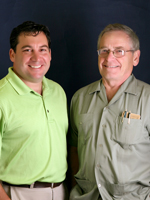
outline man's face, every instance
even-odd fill
[[[18,38],[18,43],[16,47],[16,51],[15,53],[13,49],[10,49],[10,59],[13,63],[13,70],[25,84],[35,83],[39,83],[42,82],[43,77],[47,72],[50,66],[51,56],[51,52],[49,48],[47,39],[44,33],[40,32],[37,36],[28,35],[24,35],[24,33],[21,34]]]
[[[140,55],[140,51],[138,50],[134,52],[126,52],[124,56],[120,58],[116,58],[113,54],[114,53],[110,52],[109,53],[105,58],[100,56],[98,56],[98,64],[99,70],[103,80],[107,82],[113,82],[116,84],[121,84],[131,75],[133,68],[133,66],[135,66],[138,64]],[[112,51],[117,48],[119,48],[125,50],[132,50],[132,44],[127,34],[122,31],[113,31],[109,32],[106,32],[102,37],[100,43],[99,49],[105,48],[111,50],[109,51]]]

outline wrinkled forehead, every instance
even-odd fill
[[[124,48],[132,48],[133,46],[132,40],[131,39],[128,34],[123,31],[115,31],[117,30],[113,31],[105,32],[102,36],[99,43],[99,48],[110,48],[108,47],[115,48],[121,47]]]

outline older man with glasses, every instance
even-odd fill
[[[71,126],[70,143],[72,173],[76,177],[72,181],[74,187],[71,192],[70,200],[96,200],[100,199],[105,200],[146,200],[150,198],[150,161],[149,157],[150,151],[150,113],[149,109],[150,103],[150,86],[142,81],[136,79],[132,73],[133,67],[138,65],[140,56],[139,43],[139,39],[132,29],[123,24],[110,24],[102,31],[98,39],[98,66],[102,79],[82,88],[75,93],[72,99],[70,115]]]

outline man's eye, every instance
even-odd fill
[[[122,53],[123,50],[121,49],[116,49],[116,51],[115,49],[116,53]]]
[[[109,51],[106,49],[101,49],[101,53],[104,54],[102,53],[107,53]]]
[[[31,52],[31,49],[24,49],[23,52]]]
[[[44,48],[39,50],[42,52],[46,52],[48,50]]]

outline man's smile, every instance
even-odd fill
[[[104,65],[105,67],[110,68],[115,68],[119,66],[110,66]]]
[[[28,65],[32,68],[36,68],[36,69],[41,67],[43,65],[35,66]]]

